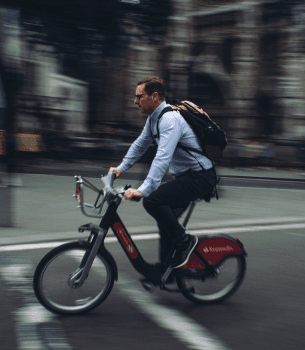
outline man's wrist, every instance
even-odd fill
[[[142,190],[139,186],[140,189],[136,190],[144,197],[145,197],[149,194],[145,194],[145,190],[143,193],[143,188]]]
[[[123,166],[118,166],[117,169],[122,173],[126,171],[125,167]]]

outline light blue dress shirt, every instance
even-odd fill
[[[196,152],[191,152],[196,157],[194,157],[181,148],[177,147],[178,141],[185,147],[201,150],[200,143],[191,128],[178,111],[172,111],[164,114],[159,122],[159,132],[160,138],[156,140],[158,148],[156,155],[151,165],[148,175],[143,184],[137,189],[146,197],[158,188],[167,169],[169,166],[169,173],[173,175],[178,175],[192,168],[195,172],[202,170],[201,166],[207,170],[213,167],[213,163],[205,156]],[[118,167],[123,173],[134,165],[146,151],[153,141],[152,134],[157,135],[157,123],[158,117],[163,109],[168,106],[164,100],[148,118],[140,136],[132,144],[122,162]]]

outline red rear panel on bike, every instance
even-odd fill
[[[199,239],[199,242],[195,252],[191,256],[188,262],[183,268],[190,269],[203,269],[206,267],[203,261],[198,257],[198,253],[209,263],[211,263],[215,266],[220,262],[227,256],[230,255],[242,254],[242,255],[246,254],[240,242],[230,237],[218,236],[220,237],[207,237]]]

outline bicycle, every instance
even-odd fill
[[[246,268],[246,252],[240,240],[223,234],[211,235],[203,235],[199,237],[197,246],[186,264],[178,269],[171,269],[169,263],[175,251],[174,245],[163,264],[150,264],[144,260],[132,238],[117,213],[117,209],[124,199],[124,192],[132,186],[113,188],[115,174],[111,173],[101,177],[102,189],[98,188],[81,176],[76,176],[76,191],[75,196],[83,214],[87,216],[101,219],[99,226],[91,223],[83,225],[78,228],[79,232],[90,231],[88,239],[64,244],[55,248],[45,255],[39,263],[34,273],[33,286],[38,301],[48,310],[54,313],[63,315],[84,313],[97,307],[107,298],[113,288],[114,282],[118,280],[118,270],[114,258],[104,246],[104,241],[108,231],[111,228],[132,265],[151,285],[143,282],[144,289],[150,289],[152,285],[169,292],[180,292],[188,299],[199,304],[211,304],[224,301],[237,291],[244,279]],[[84,202],[84,187],[91,189],[98,195],[93,205]],[[197,201],[190,204],[183,226],[186,227]],[[178,289],[168,288],[167,281],[170,275],[176,282]],[[105,202],[108,206],[103,210]]]

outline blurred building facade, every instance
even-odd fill
[[[277,158],[281,164],[304,162],[305,122],[304,108],[305,98],[305,50],[305,1],[266,1],[262,0],[250,1],[186,1],[174,0],[174,14],[169,19],[167,34],[159,43],[153,46],[137,37],[130,46],[126,61],[127,87],[121,115],[135,124],[143,123],[133,103],[134,87],[137,81],[145,76],[158,75],[165,79],[169,98],[189,99],[202,106],[227,133],[229,141],[227,156],[232,161],[237,158],[251,161],[255,159],[267,163]],[[121,78],[126,82],[125,75]]]
[[[274,138],[288,138],[292,131],[304,126],[304,29],[304,4],[258,1],[236,1],[230,5],[223,1],[215,2],[210,7],[203,1],[174,1],[178,4],[176,14],[172,16],[167,39],[154,51],[142,44],[137,51],[132,54],[139,59],[135,62],[135,67],[144,66],[155,56],[156,67],[150,64],[151,75],[160,73],[160,60],[163,76],[169,86],[169,97],[191,98],[201,105],[213,116],[230,116],[226,130],[232,129],[232,136],[239,138],[259,138],[263,135]],[[134,68],[138,79],[149,72]],[[194,10],[189,11],[191,4]],[[157,58],[163,55],[163,60]]]
[[[110,57],[107,53],[108,47],[102,45],[103,35],[95,31],[88,32],[85,51],[91,55],[82,55],[81,62],[87,68],[82,80],[72,77],[62,70],[61,56],[56,53],[54,47],[45,37],[40,23],[23,24],[9,36],[1,34],[2,57],[18,56],[17,62],[25,77],[22,86],[18,91],[18,110],[15,121],[16,132],[38,134],[41,129],[55,129],[48,139],[54,138],[55,132],[88,139],[94,135],[106,138],[105,131],[123,145],[127,145],[125,136],[141,129],[145,121],[133,102],[136,83],[144,77],[157,75],[165,80],[168,99],[188,99],[200,105],[227,133],[229,144],[226,157],[229,163],[238,159],[259,160],[267,163],[276,158],[287,163],[294,159],[298,162],[304,162],[303,149],[305,142],[305,54],[305,1],[272,0],[238,1],[171,0],[172,13],[162,24],[166,30],[154,34],[153,38],[147,36],[138,21],[137,8],[142,1],[126,1],[131,4],[121,16],[120,21],[125,33],[127,44]],[[2,51],[12,43],[13,35],[15,42],[13,53],[8,54]],[[6,10],[1,9],[1,22],[3,26]]]

